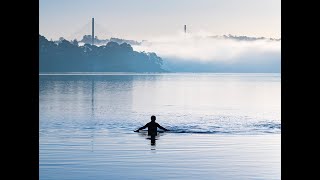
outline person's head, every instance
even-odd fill
[[[151,121],[155,122],[156,118],[156,116],[152,115],[151,117]]]

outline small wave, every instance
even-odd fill
[[[256,124],[255,127],[265,128],[272,129],[281,129],[281,124],[277,123],[264,123],[260,124]]]
[[[97,129],[94,127],[83,127],[82,129],[86,130],[89,129]]]
[[[271,122],[260,122],[256,123],[251,123],[244,126],[246,127],[242,127],[247,131],[252,133],[256,133],[255,132],[260,134],[261,133],[273,134],[274,133],[281,133],[281,123]]]
[[[183,133],[204,134],[242,134],[269,133],[280,133],[281,131],[281,125],[280,123],[270,122],[258,122],[260,123],[256,123],[247,125],[240,125],[242,124],[227,126],[192,126],[180,127],[176,126],[168,128],[170,129],[169,133]]]
[[[211,130],[213,131],[207,131],[195,130],[189,129],[191,130],[175,130],[165,131],[159,130],[156,132],[161,133],[179,133],[194,134],[210,134],[225,133],[230,133],[228,132],[217,131]],[[141,130],[138,132],[145,132],[146,134],[147,130]]]
[[[253,129],[254,130],[266,132],[268,133],[281,131],[281,125],[280,123],[268,122],[263,122],[265,123],[254,124],[252,125]]]
[[[212,130],[214,131],[205,131],[189,130],[173,130],[168,132],[173,133],[186,133],[201,134],[213,134],[224,133],[228,133],[230,132],[216,131]]]

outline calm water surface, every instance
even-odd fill
[[[181,74],[156,74],[110,73],[91,74],[81,73],[70,73],[68,74],[39,74],[40,86],[39,108],[40,118],[39,140],[40,146],[40,179],[181,179],[280,179],[281,123],[281,74],[219,74],[207,73],[195,74],[191,73]],[[153,146],[145,132],[136,133],[132,131],[150,121],[150,115],[156,115],[158,123],[172,131],[159,134]]]

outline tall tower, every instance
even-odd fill
[[[184,32],[186,35],[186,25],[184,25]]]
[[[94,18],[92,18],[92,45],[94,45]]]

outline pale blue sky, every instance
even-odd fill
[[[97,24],[96,30],[96,35],[100,38],[109,38],[110,36],[122,38],[139,40],[151,38],[157,36],[173,35],[183,31],[183,25],[186,24],[190,33],[195,33],[203,31],[213,35],[219,35],[228,34],[254,36],[261,36],[277,38],[281,37],[281,0],[39,0],[40,5],[39,14],[39,33],[50,39],[57,39],[60,37],[64,37],[68,39],[79,38],[85,32],[90,35],[90,26],[91,18],[94,17]]]

